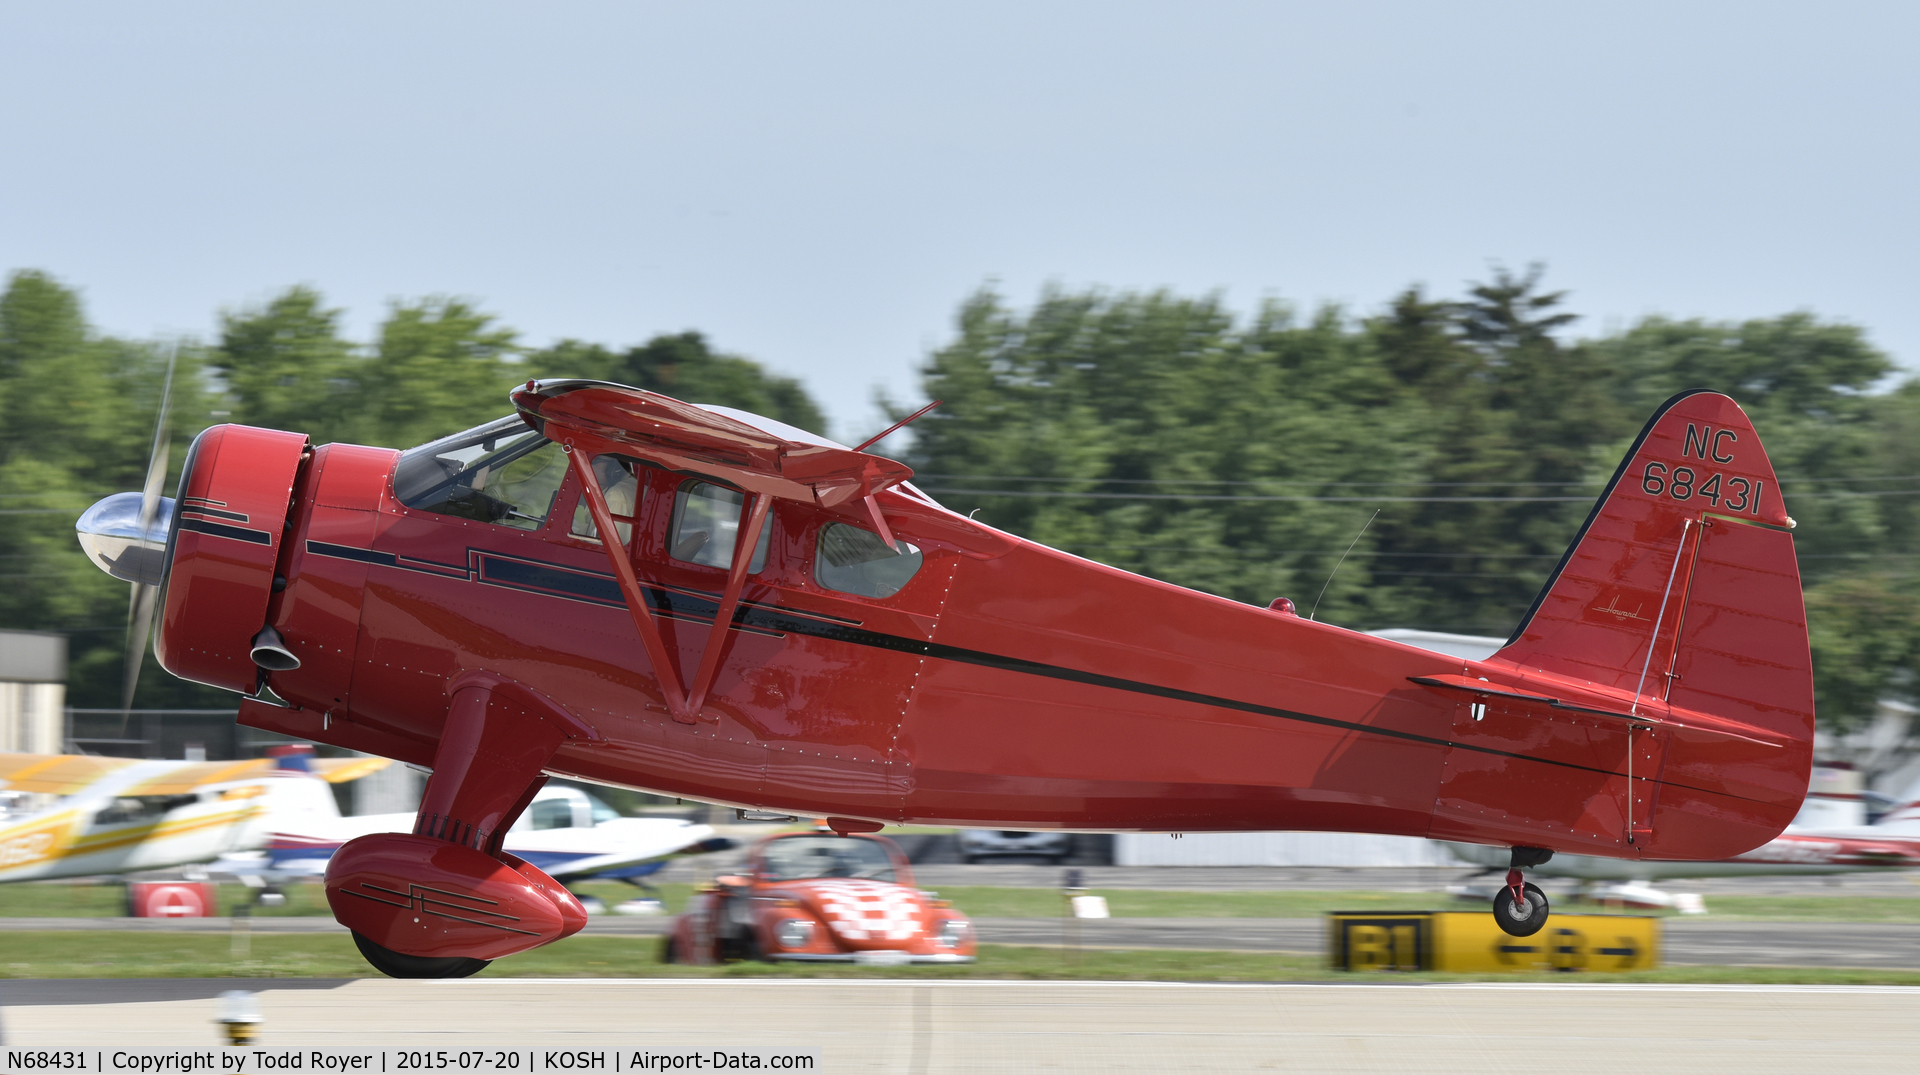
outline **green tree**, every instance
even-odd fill
[[[1920,668],[1920,597],[1916,597],[1909,583],[1881,574],[1836,578],[1806,590],[1819,720],[1828,731],[1847,732],[1872,715],[1879,700],[1888,696],[1911,697]]]
[[[1886,511],[1907,506],[1909,498],[1883,495],[1899,486],[1860,478],[1915,473],[1897,461],[1902,442],[1887,439],[1889,416],[1905,397],[1871,396],[1868,390],[1894,369],[1889,357],[1870,346],[1858,327],[1822,321],[1805,312],[1735,323],[1649,318],[1615,336],[1590,343],[1589,348],[1618,373],[1611,384],[1618,400],[1633,414],[1643,417],[1668,396],[1688,388],[1707,388],[1731,395],[1752,417],[1780,479],[1789,511],[1801,524],[1795,532],[1804,574],[1818,581],[1882,552],[1890,536]]]
[[[1511,630],[1546,580],[1598,489],[1595,478],[1618,462],[1598,447],[1622,435],[1628,423],[1609,394],[1611,369],[1585,347],[1563,345],[1556,336],[1576,319],[1560,309],[1565,293],[1539,291],[1541,268],[1535,265],[1522,277],[1496,267],[1493,282],[1473,286],[1464,302],[1431,302],[1412,289],[1366,326],[1373,346],[1399,382],[1399,406],[1409,438],[1421,448],[1417,467],[1394,492],[1419,499],[1384,508],[1379,553],[1392,567],[1411,625],[1467,633],[1504,634]]]
[[[395,304],[380,328],[373,355],[354,367],[355,385],[347,400],[352,418],[344,425],[348,438],[360,443],[403,448],[427,442],[511,412],[510,391],[527,373],[517,361],[514,331],[494,325],[494,318],[457,299],[431,298],[417,302]]]
[[[129,588],[92,567],[75,541],[73,523],[84,508],[107,493],[139,489],[144,481],[168,354],[166,347],[99,337],[88,326],[77,294],[46,273],[14,272],[0,298],[0,510],[7,513],[0,537],[0,624],[18,628],[62,631],[70,635],[69,702],[82,707],[119,705]],[[176,478],[187,442],[203,426],[208,404],[196,349],[181,347],[175,372],[168,491]],[[213,694],[155,672],[144,677],[137,705],[202,705]]]
[[[1400,456],[1399,442],[1386,430],[1389,379],[1344,330],[1342,314],[1329,308],[1302,325],[1285,305],[1271,304],[1242,332],[1215,298],[1049,292],[1023,317],[990,292],[977,294],[961,309],[958,339],[932,356],[922,371],[926,392],[947,404],[919,422],[908,458],[927,487],[960,511],[981,509],[986,520],[1039,541],[1186,586],[1259,603],[1290,594],[1305,605],[1368,513],[1353,502],[1316,500],[1324,491],[1382,479]],[[1365,564],[1356,564],[1329,596],[1324,615],[1346,615],[1354,601],[1370,600]]]
[[[232,406],[232,420],[245,424],[306,432],[316,444],[344,439],[347,430],[355,424],[363,361],[339,332],[340,310],[326,308],[319,293],[307,287],[292,287],[261,307],[222,315],[220,343],[208,356],[209,367],[218,377]]]

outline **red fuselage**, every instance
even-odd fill
[[[504,524],[406,506],[394,493],[395,452],[345,445],[322,446],[288,468],[286,442],[276,440],[290,503],[283,541],[252,547],[196,524],[195,506],[236,500],[220,492],[263,455],[203,443],[187,479],[160,650],[171,671],[247,692],[252,668],[194,674],[220,612],[210,578],[237,593],[263,577],[221,557],[272,552],[282,591],[263,591],[265,617],[303,664],[268,680],[291,709],[248,700],[243,723],[424,765],[432,764],[455,680],[481,673],[553,700],[571,723],[545,771],[693,799],[805,815],[1010,828],[1177,831],[1312,830],[1366,831],[1664,859],[1728,858],[1767,841],[1791,819],[1806,788],[1802,760],[1762,747],[1662,733],[1633,764],[1624,727],[1572,711],[1543,716],[1515,696],[1483,699],[1410,681],[1448,675],[1627,707],[1615,687],[1493,661],[1477,664],[1159,582],[994,531],[942,509],[905,486],[877,494],[889,529],[924,558],[897,594],[869,598],[821,584],[821,533],[827,525],[871,526],[858,499],[836,508],[774,499],[765,560],[748,578],[700,720],[674,720],[601,543],[581,535],[579,474],[561,480],[543,522]],[[705,654],[728,569],[673,556],[675,513],[694,478],[666,468],[638,466],[630,558],[683,683]],[[262,623],[248,596],[218,629],[224,646]],[[222,426],[205,437],[268,434]]]

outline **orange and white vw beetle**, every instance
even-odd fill
[[[977,947],[971,923],[948,903],[916,888],[906,857],[890,839],[866,833],[837,833],[824,827],[818,831],[781,833],[761,840],[752,849],[744,869],[697,890],[667,936],[662,954],[665,961],[705,964],[745,959],[804,962],[846,962],[882,965],[972,962]]]

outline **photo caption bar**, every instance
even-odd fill
[[[186,1050],[126,1049],[5,1049],[0,1075],[41,1075],[84,1072],[90,1075],[281,1075],[290,1071],[308,1075],[409,1075],[426,1072],[456,1072],[480,1075],[578,1075],[649,1075],[653,1073],[759,1071],[819,1072],[824,1070],[816,1053],[728,1049],[498,1048],[456,1050],[245,1047]]]

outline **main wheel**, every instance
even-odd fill
[[[460,978],[471,976],[489,965],[491,961],[467,957],[422,957],[396,952],[379,945],[355,931],[353,935],[355,944],[363,956],[374,968],[391,977],[405,979]]]
[[[1529,881],[1523,885],[1523,899],[1516,903],[1511,887],[1502,886],[1493,897],[1493,912],[1497,923],[1504,932],[1514,936],[1531,936],[1544,927],[1549,915],[1549,903],[1543,891]]]

